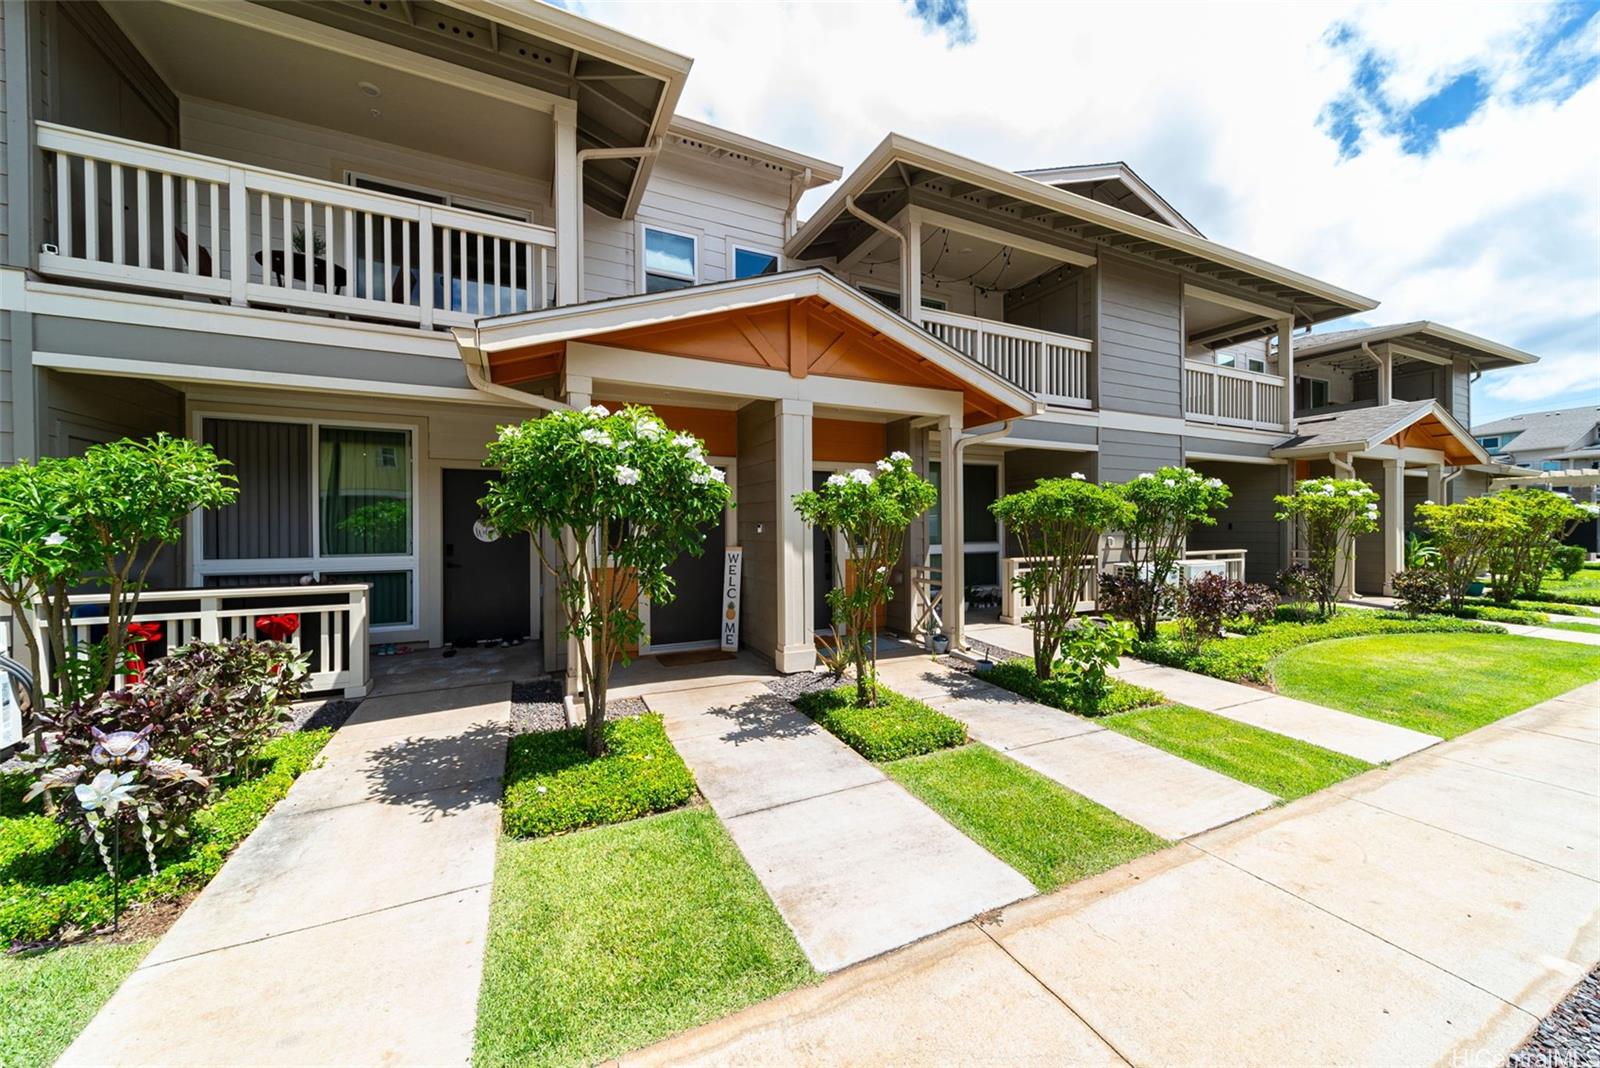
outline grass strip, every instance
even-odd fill
[[[475,1063],[480,1066],[593,1064],[816,979],[815,973],[750,869],[714,815],[704,808],[692,808],[623,824],[538,840],[501,839],[478,1012]]]
[[[1106,715],[1161,703],[1164,699],[1160,692],[1115,679],[1111,680],[1110,690],[1097,709],[1080,708],[1076,689],[1068,675],[1058,673],[1045,680],[1038,679],[1031,659],[1018,659],[997,663],[993,669],[981,673],[980,678],[1033,701],[1075,714],[1090,716]]]
[[[0,1062],[10,1068],[43,1068],[55,1062],[155,943],[148,940],[129,944],[86,944],[0,957],[0,1016]]]
[[[1288,800],[1304,796],[1374,767],[1365,761],[1215,714],[1180,705],[1169,705],[1119,714],[1103,721],[1108,728]]]
[[[883,768],[895,780],[971,838],[1030,879],[1040,891],[1047,891],[1111,868],[1170,844],[1163,839],[1088,799],[979,743],[893,762]]]
[[[864,757],[877,762],[891,761],[965,744],[967,737],[965,725],[921,702],[904,697],[880,685],[877,689],[879,704],[873,707],[861,707],[856,704],[856,687],[851,683],[828,690],[813,691],[797,698],[794,703],[799,709]]]
[[[1270,665],[1276,688],[1286,695],[1447,738],[1453,737],[1600,678],[1600,648],[1536,638],[1498,634],[1442,634],[1366,637],[1320,643],[1287,652]]]

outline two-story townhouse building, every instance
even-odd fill
[[[1124,164],[1013,173],[892,134],[854,170],[673,115],[691,60],[532,0],[63,3],[4,0],[0,332],[0,459],[75,452],[97,441],[166,430],[209,442],[235,465],[240,502],[196,520],[159,580],[172,587],[290,590],[307,581],[369,583],[371,641],[428,644],[553,634],[556,608],[542,590],[526,539],[496,537],[477,523],[484,447],[498,425],[562,407],[640,402],[705,439],[738,499],[699,559],[679,562],[679,599],[650,613],[647,653],[717,641],[721,548],[744,548],[742,643],[788,671],[810,667],[839,548],[802,525],[787,501],[832,472],[905,448],[941,489],[940,507],[912,533],[891,621],[914,631],[944,588],[943,625],[958,641],[967,594],[1000,588],[1015,547],[986,511],[993,498],[1049,474],[1119,481],[1164,463],[1187,463],[1227,480],[1236,498],[1217,526],[1196,533],[1193,551],[1243,550],[1249,576],[1266,581],[1293,556],[1287,529],[1273,520],[1272,497],[1308,471],[1343,470],[1374,478],[1395,501],[1485,458],[1463,426],[1459,376],[1530,357],[1460,334],[1371,338],[1386,370],[1358,428],[1328,406],[1368,400],[1355,387],[1295,401],[1306,366],[1338,362],[1301,330],[1377,306],[1374,300],[1210,241]],[[1370,556],[1395,569],[1400,509]],[[817,213],[798,219],[801,194],[844,178]],[[1414,394],[1409,362],[1440,368],[1432,394]]]

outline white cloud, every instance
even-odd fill
[[[1478,387],[1479,414],[1570,403],[1575,391],[1600,390],[1600,115],[1600,79],[1564,100],[1517,101],[1521,62],[1554,9],[1536,4],[1452,5],[1445,16],[1434,4],[1118,5],[1092,6],[976,2],[970,5],[975,44],[951,48],[897,3],[586,3],[580,12],[696,58],[681,111],[853,167],[890,129],[1011,169],[1124,159],[1212,238],[1382,300],[1372,322],[1429,318],[1532,351],[1545,359],[1535,368],[1491,374]],[[1369,126],[1359,155],[1344,160],[1318,118],[1351,85],[1352,52],[1330,45],[1330,29],[1344,25],[1386,60],[1384,94],[1398,105],[1414,104],[1469,67],[1482,71],[1491,98],[1466,124],[1445,132],[1426,158],[1403,152],[1398,137]],[[1563,46],[1591,56],[1600,47],[1599,18]],[[815,208],[824,194],[812,193],[801,209]]]

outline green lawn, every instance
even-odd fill
[[[1117,714],[1102,721],[1111,729],[1286,799],[1298,798],[1374,767],[1365,761],[1210,713],[1177,704]]]
[[[966,725],[918,701],[907,698],[879,685],[877,689],[878,705],[864,708],[856,705],[856,686],[851,683],[828,690],[817,690],[802,695],[793,701],[797,708],[864,757],[875,762],[891,761],[965,744],[967,740]]]
[[[55,1061],[139,962],[154,942],[146,941],[129,944],[94,944],[68,947],[0,959],[0,1058],[5,1068],[44,1068]]]
[[[593,1064],[816,979],[815,973],[726,832],[708,808],[692,808],[606,827],[532,841],[501,838],[478,1013],[476,1065]]]
[[[1046,891],[1111,868],[1169,844],[1135,824],[979,743],[964,747],[888,763],[883,770],[954,825],[1031,880],[1039,890]]]
[[[1583,567],[1573,574],[1570,579],[1561,579],[1558,574],[1545,578],[1540,587],[1541,592],[1558,598],[1572,594],[1600,597],[1600,568]]]
[[[1600,678],[1600,648],[1503,634],[1419,634],[1348,638],[1290,650],[1272,662],[1271,673],[1279,693],[1450,738]]]
[[[1600,634],[1600,623],[1568,622],[1550,622],[1545,625],[1551,628],[1579,632]]]

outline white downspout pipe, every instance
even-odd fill
[[[576,155],[576,181],[580,192],[575,239],[578,243],[577,258],[577,277],[575,291],[580,302],[584,299],[584,208],[581,194],[585,162],[591,159],[647,159],[658,155],[663,145],[662,138],[657,138],[648,146],[582,149]],[[635,249],[636,256],[642,257],[643,249]]]
[[[810,184],[813,174],[811,167],[805,167],[802,173],[790,180],[788,205],[784,218],[784,235],[786,241],[798,231],[798,202]]]
[[[946,597],[954,593],[954,601],[949,610],[955,625],[945,629],[953,632],[952,648],[967,649],[964,629],[965,617],[964,572],[964,532],[961,528],[964,514],[964,456],[967,448],[974,444],[981,444],[1007,437],[1018,419],[1005,420],[996,430],[967,434],[956,431],[956,439],[953,446],[953,462],[956,469],[953,474],[955,530],[942,532],[943,544],[941,548],[944,562]],[[1000,552],[1004,557],[1004,545],[1002,541]],[[1000,485],[999,490],[1003,495],[1004,487]]]
[[[866,223],[873,228],[895,239],[900,247],[900,262],[904,264],[907,253],[907,242],[906,235],[883,221],[859,208],[855,203],[853,195],[846,195],[844,207],[848,213]]]

